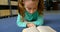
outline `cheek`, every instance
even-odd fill
[[[26,8],[26,11],[30,12],[30,10]]]

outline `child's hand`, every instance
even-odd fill
[[[27,25],[28,29],[30,27],[34,27],[36,26],[32,23],[28,23]]]

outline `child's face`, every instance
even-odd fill
[[[24,6],[29,13],[33,13],[37,10],[38,4],[38,0],[26,0],[22,3],[24,3]]]

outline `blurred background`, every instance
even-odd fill
[[[18,7],[17,9],[18,5],[18,1],[16,0],[0,0],[0,32],[21,32],[21,30],[19,30],[23,28],[20,28],[16,25],[17,16],[18,12]],[[51,27],[58,32],[60,32],[60,0],[44,0],[44,13],[43,11],[44,15],[44,25],[46,26],[50,26]]]

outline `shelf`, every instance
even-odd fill
[[[18,7],[13,5],[12,7],[11,5],[11,9],[18,9]]]
[[[17,0],[10,0],[13,1],[19,1]]]
[[[0,5],[0,10],[9,9],[9,6],[7,5]]]
[[[10,9],[10,6],[8,5],[0,5],[0,10],[6,9]],[[11,9],[17,9],[17,6],[11,5]]]

